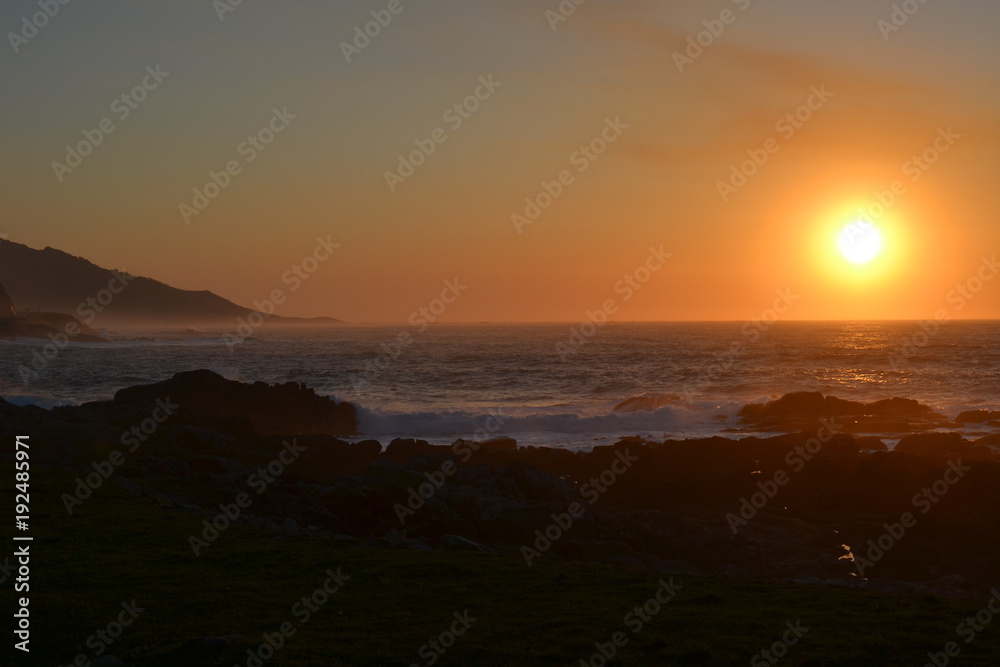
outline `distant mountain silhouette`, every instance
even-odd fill
[[[161,326],[173,328],[195,326],[236,326],[237,318],[245,318],[253,312],[209,291],[188,291],[175,288],[150,278],[133,276],[100,267],[84,259],[50,247],[38,250],[9,240],[0,243],[0,285],[6,286],[6,292],[0,294],[0,313],[9,313],[9,306],[3,311],[4,298],[17,304],[19,311],[43,311],[69,313],[81,319],[84,323],[99,327],[122,326]],[[282,318],[276,315],[267,319],[269,324],[299,325],[304,324],[329,325],[342,323],[334,318]]]

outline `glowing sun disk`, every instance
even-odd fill
[[[882,249],[883,244],[882,237],[877,228],[869,222],[863,221],[857,221],[844,228],[839,237],[839,248],[845,259],[856,264],[867,264],[876,258]]]

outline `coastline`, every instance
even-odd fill
[[[375,440],[358,432],[356,407],[323,397],[302,384],[239,384],[207,371],[194,371],[155,384],[122,389],[113,400],[45,410],[0,402],[0,433],[29,432],[46,446],[35,457],[40,465],[78,470],[78,486],[61,494],[68,515],[111,477],[135,494],[190,512],[193,524],[252,482],[255,467],[295,445],[295,459],[284,461],[267,495],[267,511],[247,510],[239,521],[262,531],[425,549],[461,548],[515,554],[527,547],[539,557],[612,563],[646,571],[775,578],[795,582],[959,596],[984,592],[1000,571],[977,561],[923,559],[953,514],[979,543],[974,554],[995,551],[986,527],[1000,523],[1000,435],[972,441],[937,428],[955,424],[915,401],[893,400],[867,405],[814,394],[791,394],[769,404],[746,406],[742,417],[759,435],[656,441],[634,436],[584,451],[522,445],[486,429],[443,446],[416,439]],[[849,560],[883,518],[905,511],[923,484],[933,483],[954,460],[974,467],[976,473],[954,491],[949,509],[935,507],[934,526],[905,549],[907,565],[883,565],[877,577],[864,576]],[[532,541],[573,504],[581,506],[573,539]],[[901,437],[892,452],[880,439],[865,435],[875,424]],[[993,420],[1000,415],[987,413],[966,417]],[[969,526],[973,506],[980,519]]]

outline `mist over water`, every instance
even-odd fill
[[[746,403],[772,399],[793,391],[818,391],[847,399],[869,401],[896,396],[916,399],[951,417],[968,408],[1000,408],[1000,322],[948,322],[935,335],[922,336],[920,324],[908,322],[777,323],[751,336],[743,323],[606,324],[582,344],[571,344],[570,325],[448,325],[419,330],[408,327],[360,327],[269,331],[231,349],[217,332],[146,333],[143,340],[120,340],[107,344],[72,344],[42,368],[28,385],[22,382],[18,367],[36,364],[42,341],[0,342],[0,397],[21,404],[51,405],[109,399],[121,388],[167,379],[177,372],[206,368],[238,381],[300,382],[359,407],[361,430],[384,441],[396,436],[420,437],[444,443],[485,429],[514,436],[522,443],[587,447],[631,434],[664,438],[743,432],[734,414]],[[637,396],[653,396],[658,410],[624,413],[613,410],[618,403]],[[409,331],[411,344],[404,347],[395,344],[401,332]]]

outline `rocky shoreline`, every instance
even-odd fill
[[[935,429],[955,424],[914,401],[898,399],[865,405],[814,394],[792,394],[764,406],[747,406],[741,415],[751,428],[790,430],[785,436],[653,442],[631,437],[585,452],[523,446],[505,437],[435,446],[419,440],[360,440],[354,406],[324,398],[302,384],[240,384],[206,371],[193,371],[156,384],[120,390],[113,400],[47,410],[0,401],[0,434],[32,434],[34,464],[75,470],[78,486],[65,489],[63,504],[70,514],[104,483],[120,484],[135,495],[190,515],[192,550],[209,548],[232,523],[251,526],[267,539],[295,536],[431,550],[474,550],[507,553],[531,564],[538,559],[608,563],[639,570],[678,574],[721,574],[736,577],[856,587],[897,594],[968,596],[989,592],[1000,577],[1000,435],[973,440]],[[877,424],[902,438],[891,452],[880,439],[862,435]],[[997,414],[965,413],[971,423],[989,423]]]

